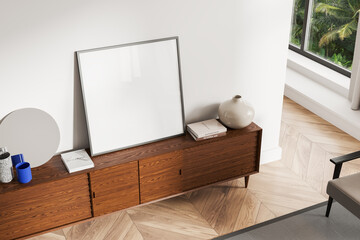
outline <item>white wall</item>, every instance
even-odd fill
[[[0,119],[13,110],[26,107],[35,107],[46,111],[54,117],[60,128],[61,140],[58,152],[88,146],[88,141],[82,100],[74,52],[80,50],[172,36],[179,36],[181,57],[186,123],[216,117],[218,104],[238,93],[252,103],[256,111],[255,122],[263,128],[263,144],[264,156],[273,149],[277,151],[281,116],[282,98],[285,76],[287,48],[291,9],[291,1],[285,0],[272,1],[262,0],[255,1],[235,0],[106,0],[100,1],[90,0],[0,0]]]

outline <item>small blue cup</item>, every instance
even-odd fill
[[[23,154],[19,154],[11,156],[12,162],[13,167],[16,167],[17,164],[20,163],[24,162],[24,159]]]
[[[21,162],[16,165],[16,168],[17,178],[20,183],[27,183],[31,181],[32,179],[31,168],[29,163],[27,162]]]

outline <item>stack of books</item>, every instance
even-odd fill
[[[197,141],[199,141],[211,138],[225,136],[226,134],[227,129],[219,122],[215,119],[211,119],[203,121],[199,122],[193,123],[187,125],[187,130],[193,138]]]
[[[66,153],[61,154],[61,158],[63,162],[69,173],[71,173],[94,167],[94,163],[93,162],[86,151],[83,149],[79,150]]]

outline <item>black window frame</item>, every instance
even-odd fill
[[[305,0],[305,4],[304,17],[303,24],[300,47],[297,46],[289,42],[289,49],[316,62],[333,70],[350,78],[351,76],[351,71],[336,64],[317,55],[305,50],[305,41],[307,30],[308,24],[308,20],[312,17],[308,15],[310,11],[309,10],[311,0]]]

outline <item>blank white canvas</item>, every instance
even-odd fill
[[[132,45],[128,45],[92,50],[78,52],[78,57],[89,135],[92,156],[154,141],[184,133],[184,128],[181,89],[176,39],[165,40]]]

